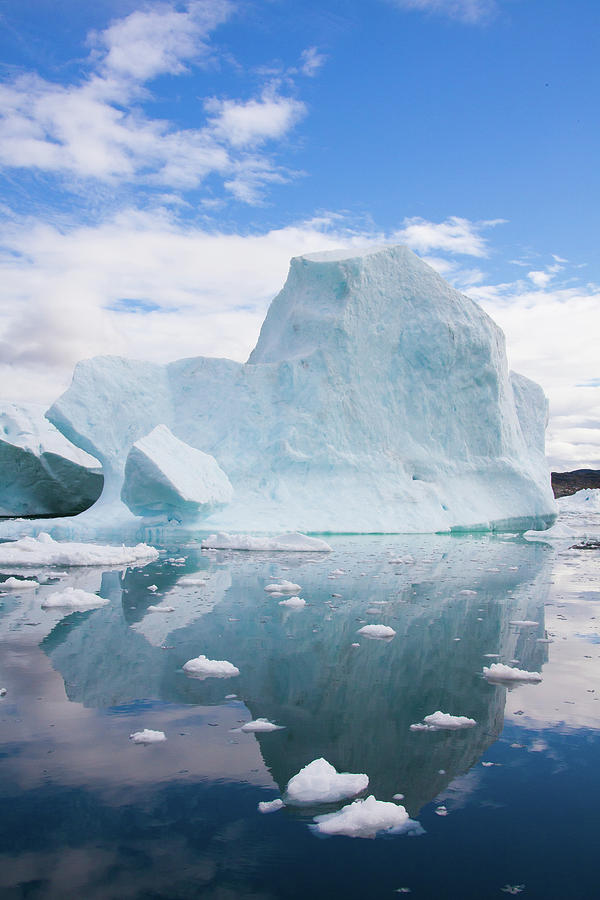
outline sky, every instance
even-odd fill
[[[198,0],[142,3],[137,0],[0,0],[0,396],[7,401],[50,403],[68,387],[75,362],[101,353],[164,361],[199,355],[247,359],[269,304],[284,282],[290,257],[317,250],[403,242],[434,266],[447,280],[481,304],[505,331],[510,367],[541,383],[551,403],[546,452],[553,469],[600,468],[600,260],[598,256],[600,31],[598,0],[276,0]]]

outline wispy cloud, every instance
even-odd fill
[[[33,73],[22,75],[0,87],[0,166],[6,169],[31,169],[72,179],[74,187],[83,178],[113,185],[123,183],[187,190],[198,188],[209,175],[220,177],[223,188],[242,201],[251,203],[259,200],[266,185],[289,178],[291,173],[277,164],[265,144],[283,139],[306,113],[305,105],[294,97],[282,95],[275,84],[265,84],[257,96],[242,100],[206,98],[198,103],[198,118],[205,120],[200,127],[183,129],[164,119],[150,118],[142,105],[149,97],[147,84],[161,74],[181,75],[189,64],[198,64],[210,55],[209,33],[232,14],[233,5],[225,0],[188,3],[183,12],[164,2],[135,12],[89,38],[94,48],[90,61],[91,72],[79,82],[65,85],[48,81]]]
[[[394,238],[399,242],[404,243],[419,253],[429,253],[433,251],[445,251],[454,254],[463,254],[478,257],[484,257],[488,255],[488,242],[482,231],[502,223],[502,219],[475,222],[456,216],[451,216],[445,222],[435,223],[418,217],[405,219],[402,228],[393,233]]]
[[[403,9],[416,11],[445,16],[469,24],[480,23],[489,19],[495,12],[497,8],[495,0],[390,0],[395,5]]]

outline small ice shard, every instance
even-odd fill
[[[0,697],[2,697],[6,696],[7,692],[7,689],[5,688],[0,688]]]
[[[272,593],[277,593],[281,595],[286,594],[296,594],[301,590],[300,586],[284,579],[281,583],[274,583],[267,585],[264,589],[265,592]]]
[[[459,592],[459,594],[467,596],[475,596],[477,593],[477,591],[469,589],[464,589]]]
[[[357,633],[369,638],[381,640],[390,640],[396,635],[396,631],[392,627],[381,624],[368,624],[359,629]]]
[[[494,762],[488,761],[482,761],[482,763],[481,763],[483,767],[492,767],[495,765]]]
[[[539,625],[539,621],[525,620],[511,620],[508,625],[525,627],[528,626],[535,626]]]
[[[411,889],[408,887],[399,887],[401,888],[397,888],[395,892],[398,893],[402,893],[406,894],[407,893],[411,893]]]
[[[158,589],[157,585],[153,584],[147,587],[147,590],[152,592],[156,592]]]
[[[85,610],[103,607],[109,604],[109,600],[83,590],[67,587],[62,591],[54,593],[43,600],[41,605],[43,609],[58,608],[63,608],[77,610]]]
[[[355,796],[367,788],[369,781],[367,774],[338,773],[334,767],[322,757],[311,762],[291,778],[287,786],[287,801],[296,804],[328,803]]]
[[[514,681],[531,682],[535,683],[542,681],[542,676],[537,672],[530,672],[499,663],[494,663],[489,667],[483,667],[483,676],[489,681],[508,682]]]
[[[281,534],[274,537],[258,536],[258,537],[246,534],[230,534],[224,532],[216,534],[212,534],[201,542],[202,549],[221,549],[262,552],[332,552],[332,547],[323,540],[305,535],[298,532]]]
[[[258,803],[258,811],[263,814],[275,812],[281,809],[285,806],[284,802],[279,798],[269,801],[262,801]]]
[[[260,717],[255,720],[250,721],[241,726],[241,731],[251,733],[265,733],[283,729],[285,726],[276,725],[265,718]]]
[[[441,805],[437,807],[436,806],[435,813],[439,816],[447,816],[448,812],[448,811],[445,805]]]
[[[159,424],[133,444],[126,458],[121,495],[121,499],[136,516],[152,516],[164,514],[179,521],[206,517],[227,505],[233,497],[233,488],[227,476],[214,457],[178,439],[165,424]]]
[[[161,606],[151,605],[147,607],[147,612],[154,613],[170,613],[175,611],[175,607],[171,606]]]
[[[516,895],[524,891],[525,887],[525,884],[517,885],[508,885],[508,884],[500,889],[504,892],[512,895]]]
[[[457,716],[439,711],[439,710],[423,718],[424,724],[417,724],[409,726],[411,731],[423,731],[428,730],[432,731],[443,730],[458,730],[475,726],[477,724],[474,719],[463,716]]]
[[[15,590],[30,589],[39,587],[41,585],[36,580],[28,579],[21,579],[13,577],[9,577],[4,582],[0,583],[0,590]]]
[[[188,675],[200,679],[204,679],[210,677],[224,678],[233,677],[239,675],[239,669],[230,662],[223,660],[210,660],[204,654],[198,657],[190,660],[184,664],[183,671]]]
[[[295,609],[301,609],[306,606],[306,602],[304,599],[297,596],[293,596],[286,599],[279,601],[279,605]]]
[[[227,700],[235,699],[237,698],[237,694],[229,694],[225,696],[226,701]]]
[[[358,642],[354,642],[350,645],[354,648],[360,647],[360,643]]]
[[[199,578],[183,577],[177,581],[177,586],[205,586],[207,582],[203,579]]]
[[[167,740],[165,733],[161,731],[148,729],[141,730],[130,735],[130,740],[137,744],[148,744],[162,742]]]
[[[331,596],[333,598],[341,598],[342,596],[341,594],[337,593],[332,593]]]
[[[500,654],[494,653],[487,653],[482,655],[486,658],[494,659],[498,659],[500,656]]]
[[[340,576],[346,574],[344,570],[337,568],[339,569],[333,570],[330,574],[333,576]]]
[[[397,801],[401,801],[403,800],[405,795],[401,793],[397,793],[393,795],[392,799]]]
[[[36,537],[24,537],[18,540],[0,544],[0,565],[37,566],[59,565],[64,566],[123,566],[149,562],[159,558],[158,550],[143,543],[133,547],[105,545],[80,542],[54,541],[49,534],[42,532]]]
[[[364,799],[359,799],[345,806],[338,812],[315,816],[315,831],[325,835],[340,835],[361,838],[374,838],[379,832],[398,833],[416,826],[403,806],[389,802],[376,800],[375,796],[371,795]]]

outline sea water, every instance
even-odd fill
[[[0,754],[0,893],[3,898],[306,898],[380,898],[400,892],[428,898],[485,898],[520,893],[532,898],[597,897],[597,818],[600,807],[600,596],[598,551],[564,550],[506,535],[327,537],[333,553],[202,552],[198,538],[166,539],[157,563],[119,570],[75,569],[27,571],[41,587],[0,595]],[[351,803],[284,807],[263,815],[257,804],[286,798],[286,784],[300,769],[321,756],[341,772],[368,774],[369,788],[359,796],[403,804],[417,828],[370,838],[322,837],[314,830],[315,817]],[[109,600],[105,607],[81,612],[41,607],[45,597],[71,586]],[[540,684],[494,684],[482,675],[494,661],[542,675]],[[199,679],[185,674],[184,663],[201,655],[236,666],[240,675]],[[475,726],[454,730],[410,730],[436,711],[475,719]],[[288,608],[264,586],[285,581],[296,584],[306,605]],[[357,632],[367,624],[387,625],[396,635],[377,641]],[[261,717],[284,727],[270,732],[242,732],[241,725]],[[129,736],[147,729],[165,733],[166,741],[137,745]],[[5,570],[0,579],[26,573]]]

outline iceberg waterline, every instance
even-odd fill
[[[214,459],[233,487],[231,503],[203,520],[207,529],[266,532],[292,528],[306,532],[423,532],[514,527],[516,521],[548,526],[556,511],[544,454],[544,430],[548,405],[540,388],[528,379],[508,373],[502,332],[476,304],[449,286],[434,270],[404,247],[385,247],[359,254],[315,254],[293,259],[286,285],[270,306],[256,347],[246,364],[200,357],[163,366],[113,357],[97,358],[77,365],[71,387],[48,412],[49,419],[72,441],[102,461],[105,489],[96,506],[68,524],[72,528],[97,528],[109,521],[131,522],[134,518],[122,501],[126,464],[133,445],[164,425],[176,439]]]

